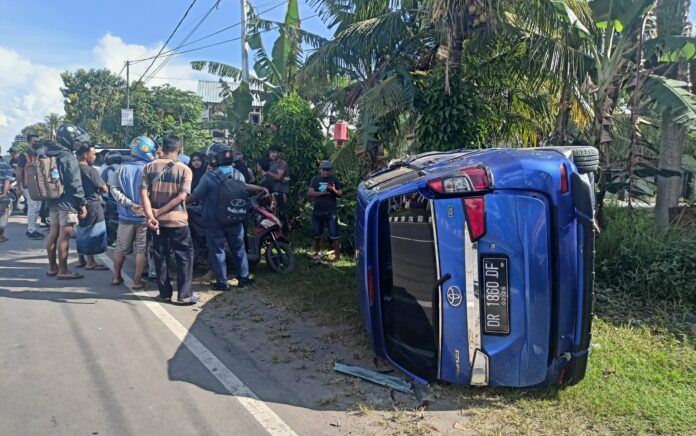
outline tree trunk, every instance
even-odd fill
[[[673,122],[673,116],[670,110],[665,110],[662,115],[661,137],[660,141],[659,168],[661,169],[681,172],[682,160],[685,148],[686,136],[684,129]],[[689,19],[690,0],[659,0],[656,7],[658,36],[675,35],[681,34],[688,37],[691,33],[691,26]],[[665,231],[669,226],[669,208],[677,206],[681,191],[681,177],[664,177],[658,176],[657,185],[657,200],[655,210],[656,224],[659,229]],[[679,62],[674,73],[670,74],[669,78],[680,80],[688,83],[690,76],[688,62]]]
[[[681,172],[682,168],[682,159],[685,149],[686,137],[684,129],[672,121],[673,117],[669,110],[662,113],[661,138],[659,164],[659,168],[662,169]],[[657,227],[661,230],[666,230],[669,225],[669,208],[677,206],[681,193],[682,182],[680,177],[676,176],[670,177],[657,176],[657,201],[655,209]]]

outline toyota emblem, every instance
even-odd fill
[[[461,304],[463,299],[461,291],[458,286],[450,286],[447,290],[446,295],[448,303],[453,307],[457,307]]]

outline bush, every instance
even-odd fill
[[[272,135],[272,141],[283,147],[283,158],[288,162],[290,182],[290,194],[288,200],[291,216],[295,215],[298,205],[304,204],[307,188],[311,177],[317,174],[317,162],[325,157],[326,149],[321,127],[316,114],[311,108],[308,102],[294,93],[278,101],[271,110],[267,121],[277,126]]]
[[[596,245],[596,282],[598,294],[604,291],[621,291],[629,295],[634,299],[650,304],[657,301],[681,302],[696,306],[696,232],[687,232],[682,229],[673,229],[666,233],[662,233],[655,228],[652,210],[631,210],[622,207],[609,206],[605,208],[605,223]]]

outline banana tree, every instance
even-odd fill
[[[303,63],[304,53],[303,44],[314,48],[326,42],[324,38],[302,29],[297,0],[288,0],[284,21],[279,22],[262,19],[253,7],[249,8],[247,29],[249,48],[254,51],[254,74],[250,78],[249,84],[241,83],[241,69],[227,64],[211,61],[195,61],[191,63],[193,70],[204,70],[218,76],[240,82],[240,86],[233,90],[223,81],[223,91],[232,109],[232,118],[242,121],[247,119],[251,108],[252,93],[257,94],[260,100],[264,102],[264,112],[275,102],[297,89],[297,73]],[[278,33],[270,57],[262,41],[262,35],[276,29]]]

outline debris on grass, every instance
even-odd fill
[[[411,384],[399,378],[387,375],[367,369],[355,366],[350,366],[336,362],[334,365],[334,370],[338,372],[353,376],[358,377],[376,384],[405,393],[414,394],[413,388]]]

